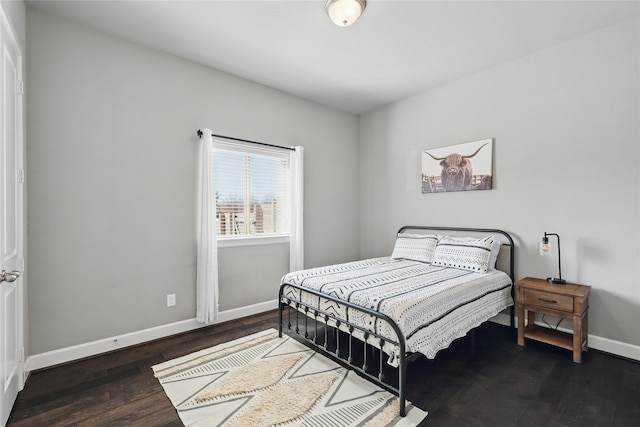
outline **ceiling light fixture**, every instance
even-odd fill
[[[339,26],[348,26],[352,24],[357,20],[364,10],[366,6],[366,0],[328,0],[325,7],[329,16],[334,23]]]

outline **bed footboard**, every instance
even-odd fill
[[[399,413],[403,418],[406,414],[406,380],[408,363],[418,358],[419,354],[406,354],[406,344],[404,336],[394,321],[384,314],[307,289],[294,284],[282,283],[279,289],[279,334],[281,338],[284,328],[302,338],[310,345],[326,354],[397,395],[399,400]],[[328,300],[375,317],[379,321],[388,323],[396,335],[396,339],[386,337],[357,325],[332,313],[327,312],[305,303],[299,298],[283,292],[287,287]],[[384,369],[389,369],[383,348],[394,348],[396,352],[389,357],[397,359],[397,386],[385,381]]]

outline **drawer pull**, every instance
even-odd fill
[[[552,300],[539,297],[538,300],[541,301],[545,302],[550,303],[556,304],[557,302],[556,300]]]

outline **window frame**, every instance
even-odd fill
[[[285,208],[286,214],[286,223],[287,232],[283,233],[255,234],[220,235],[216,233],[216,239],[219,247],[234,247],[260,245],[281,244],[285,244],[290,242],[291,230],[291,193],[292,189],[291,162],[289,149],[285,148],[277,148],[267,147],[246,142],[229,141],[220,139],[214,137],[213,141],[214,159],[217,150],[235,151],[242,154],[267,156],[276,158],[280,158],[287,161],[288,180],[287,191],[287,199]],[[217,221],[217,229],[219,229],[219,222]],[[216,213],[218,208],[216,201]],[[214,191],[216,186],[214,181]]]

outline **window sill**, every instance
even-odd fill
[[[251,235],[253,236],[233,237],[217,237],[218,248],[233,247],[278,244],[289,243],[290,239],[288,235],[277,235],[261,236]]]

